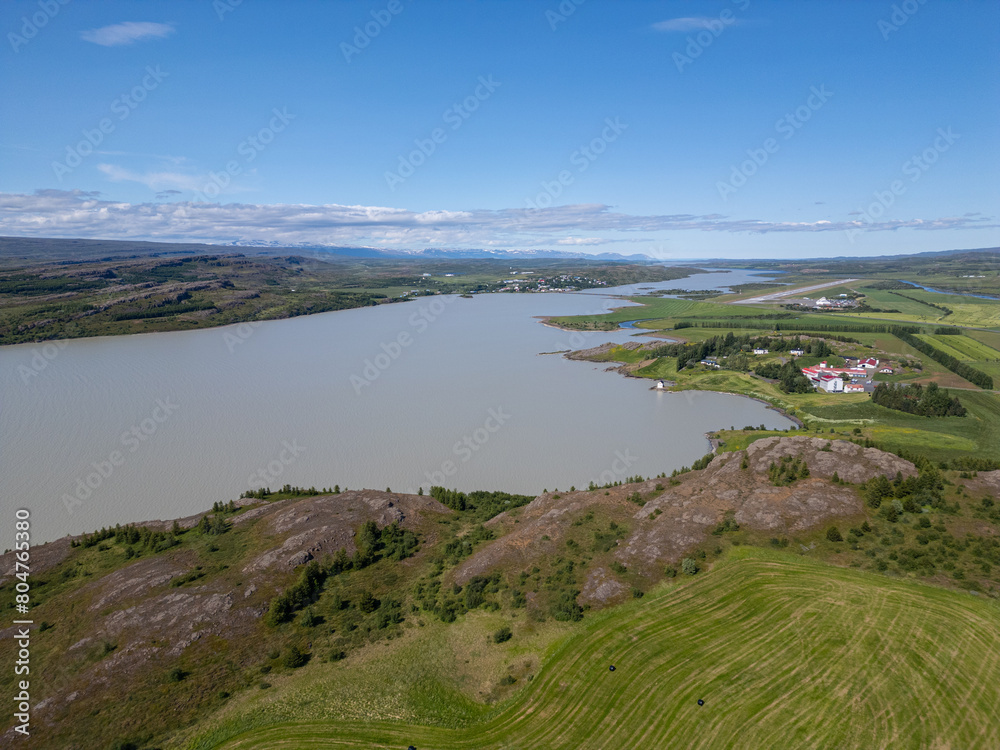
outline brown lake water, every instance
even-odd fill
[[[578,334],[542,326],[535,316],[597,313],[623,302],[589,294],[492,294],[468,299],[448,297],[200,331],[86,339],[45,345],[23,345],[0,348],[0,487],[6,514],[21,506],[31,509],[34,543],[117,523],[178,517],[201,511],[255,487],[289,484],[412,491],[438,484],[463,490],[494,489],[525,493],[653,475],[689,464],[709,450],[705,431],[749,424],[784,428],[792,422],[758,402],[737,396],[702,392],[655,393],[650,382],[625,378],[600,366],[540,353],[629,340],[631,332]],[[668,288],[752,280],[744,271],[638,286]]]

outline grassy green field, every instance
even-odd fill
[[[585,316],[554,317],[550,320],[553,324],[584,328],[599,324],[614,324],[637,319],[711,319],[720,317],[731,318],[753,318],[763,314],[772,314],[774,310],[753,306],[724,306],[717,303],[679,299],[652,297],[635,297],[632,301],[641,303],[643,307],[625,307],[609,313]],[[660,327],[653,325],[644,325],[641,327]]]
[[[866,303],[871,307],[900,310],[908,319],[930,321],[936,321],[943,317],[944,312],[916,300],[916,296],[910,294],[908,290],[883,290],[867,288],[862,286],[858,289],[864,294]],[[909,299],[894,292],[899,291],[903,294],[915,299]]]
[[[412,684],[412,667],[399,672],[396,693],[415,706],[368,704],[366,721],[345,720],[336,702],[330,702],[328,722],[285,721],[241,732],[238,716],[187,747],[239,749],[363,747],[474,748],[992,748],[1000,745],[996,706],[1000,704],[1000,609],[986,599],[806,560],[794,554],[739,548],[711,571],[677,585],[662,585],[640,600],[596,615],[546,657],[532,680],[488,714],[455,729],[393,719],[425,712],[424,702],[439,704],[429,715],[439,715],[453,697],[439,690],[422,697]],[[372,693],[370,680],[394,681],[392,670],[345,664],[338,682],[354,684],[360,696]],[[430,676],[446,667],[434,663],[436,649],[409,653]],[[506,647],[517,661],[517,637]],[[270,706],[280,716],[281,698]],[[256,715],[250,706],[244,724]]]
[[[889,409],[871,403],[868,394],[784,393],[775,384],[747,373],[698,367],[677,371],[675,357],[662,357],[634,370],[636,376],[673,381],[675,390],[705,390],[735,393],[759,399],[803,421],[813,429],[851,431],[855,426],[888,450],[917,451],[936,461],[948,460],[971,454],[1000,460],[1000,401],[993,394],[979,392],[970,384],[932,360],[924,358],[923,370],[878,377],[891,382],[938,382],[941,386],[963,388],[955,392],[969,412],[966,417],[923,417]],[[904,356],[920,359],[921,355],[896,337],[885,334],[860,334],[860,338],[870,341],[882,358]],[[638,364],[647,358],[643,352],[616,347],[596,359]],[[719,331],[710,329],[684,329],[678,333],[686,335],[693,330],[700,339],[706,330],[717,336]],[[843,345],[845,352],[862,353],[866,345]],[[958,336],[929,337],[934,341],[966,338]],[[840,359],[832,355],[824,358],[835,363]],[[976,340],[968,339],[971,345],[982,347]],[[801,359],[805,364],[816,360],[808,357]],[[986,369],[986,365],[977,361],[975,366]],[[737,439],[736,445],[746,447]]]
[[[1000,358],[1000,353],[980,342],[963,335],[931,335],[925,334],[918,337],[927,341],[936,347],[963,361],[976,361]]]
[[[939,349],[961,361],[969,362],[973,366],[1000,381],[1000,351],[978,340],[967,335],[937,335],[926,334],[917,336]]]
[[[965,334],[972,338],[985,344],[993,349],[1000,350],[1000,332],[980,330],[967,330]]]
[[[866,302],[873,307],[898,310],[898,313],[871,312],[851,313],[842,313],[845,317],[895,321],[911,321],[923,323],[934,323],[982,328],[1000,328],[1000,305],[996,300],[982,299],[959,295],[930,292],[921,289],[889,290],[877,290],[861,287],[861,291],[866,295]],[[939,307],[953,311],[949,315]]]

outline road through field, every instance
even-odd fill
[[[847,278],[815,285],[784,290],[746,299],[733,301],[732,304],[751,304],[771,301],[781,298],[855,282],[860,279],[855,278]]]

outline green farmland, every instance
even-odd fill
[[[773,314],[773,310],[764,307],[746,306],[721,306],[715,303],[667,298],[636,297],[631,300],[642,304],[642,307],[632,306],[624,307],[605,314],[582,316],[556,317],[549,319],[552,324],[574,328],[616,328],[618,323],[640,319],[646,322],[641,327],[661,327],[649,321],[713,319],[719,317],[721,308],[724,312],[724,317],[752,319],[764,315]],[[782,317],[795,317],[793,314]]]
[[[939,348],[947,350],[959,359],[967,361],[991,361],[1000,360],[1000,352],[981,342],[963,335],[931,335],[922,337]]]
[[[746,358],[741,366],[719,370],[699,365],[678,368],[675,356],[657,356],[655,340],[638,334],[634,340],[646,343],[642,349],[614,348],[593,358],[624,363],[635,376],[673,381],[673,390],[708,390],[735,393],[760,399],[804,422],[807,430],[853,434],[855,429],[888,450],[920,453],[935,461],[947,461],[971,454],[1000,461],[1000,400],[994,394],[979,392],[972,383],[893,335],[888,327],[899,325],[920,331],[918,338],[956,359],[1000,380],[1000,346],[1000,332],[965,328],[959,336],[934,333],[945,321],[953,329],[959,303],[975,307],[980,323],[1000,315],[1000,302],[959,297],[914,290],[868,289],[862,281],[855,287],[871,297],[868,303],[902,311],[898,313],[813,313],[784,310],[779,304],[752,306],[682,300],[637,298],[645,306],[623,308],[607,315],[557,319],[553,322],[571,327],[614,328],[623,320],[640,320],[636,328],[676,341],[696,344],[731,332],[740,335],[827,342],[832,352],[820,357],[806,355],[800,359],[804,366],[824,359],[839,365],[845,356],[877,358],[895,367],[892,375],[877,374],[876,380],[924,385],[933,382],[956,391],[969,413],[964,417],[922,417],[873,405],[868,394],[784,393],[773,383],[753,375],[754,367],[788,359],[787,351]],[[726,430],[725,439],[738,446],[746,443],[743,437]]]
[[[423,713],[419,707],[381,705],[372,700],[367,721],[342,721],[334,704],[326,721],[282,721],[250,729],[263,712],[281,716],[283,700],[252,705],[188,747],[234,750],[352,747],[465,749],[498,748],[930,748],[986,748],[1000,746],[996,707],[1000,702],[1000,614],[994,601],[809,561],[793,554],[739,548],[707,574],[682,585],[664,585],[634,603],[587,618],[585,626],[556,647],[529,683],[486,716],[452,728],[393,720],[396,713]],[[387,675],[347,664],[337,681],[354,684],[361,695],[385,693],[389,686],[368,684]],[[447,682],[431,652],[420,668],[427,688]],[[448,702],[447,691],[434,691],[435,702]],[[510,661],[519,658],[512,644]]]

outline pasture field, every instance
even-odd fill
[[[922,417],[881,407],[866,399],[854,404],[839,399],[827,401],[827,405],[810,407],[806,410],[813,420],[831,427],[861,426],[866,434],[886,449],[920,453],[933,460],[948,460],[972,454],[978,457],[1000,459],[1000,400],[990,393],[976,390],[954,391],[968,411],[967,417]]]
[[[988,346],[993,349],[1000,350],[1000,332],[981,330],[966,330],[964,334]]]
[[[918,334],[917,337],[928,343],[947,354],[961,361],[973,361],[964,352],[952,346],[949,339],[958,337],[948,336],[937,336],[926,334]]]
[[[866,748],[992,748],[1000,746],[996,708],[1000,700],[1000,609],[985,598],[816,562],[792,553],[737,547],[707,573],[655,588],[642,599],[587,617],[572,635],[555,642],[530,681],[522,680],[520,690],[485,714],[453,728],[413,722],[410,707],[369,704],[365,721],[344,717],[334,701],[321,721],[291,721],[279,700],[254,707],[253,719],[237,717],[185,746],[194,750],[250,750],[280,748],[432,748],[436,750],[500,748]],[[369,679],[393,679],[344,663],[340,682],[354,684],[361,696],[371,693]],[[429,649],[421,664],[430,674],[448,667],[434,664],[436,650]],[[516,662],[517,634],[506,647]],[[436,702],[457,700],[438,691]]]
[[[669,330],[672,326],[673,322],[668,322],[667,326],[658,328],[650,325],[656,321],[636,323],[636,328],[649,328],[653,330],[662,331],[662,335],[674,340],[682,340],[690,342],[700,342],[720,334],[720,329],[692,327],[675,330]],[[774,332],[770,328],[746,329],[740,328],[739,335],[746,334],[753,336],[763,336],[770,335]],[[648,342],[654,339],[648,335],[636,337],[636,341]],[[725,335],[726,330],[722,328],[721,333]],[[649,330],[644,332],[648,334]]]
[[[925,301],[944,306],[954,311],[944,319],[947,324],[980,328],[1000,328],[1000,303],[996,300],[975,298],[961,295],[943,294],[929,292],[918,289],[914,291],[904,291],[908,296]]]
[[[990,362],[978,362],[974,363],[975,367],[994,378],[995,388],[997,383],[1000,383],[1000,362],[996,361]]]
[[[943,349],[947,346],[956,358],[964,361],[977,362],[996,360],[1000,359],[1000,352],[993,348],[977,340],[964,335],[923,335],[919,336],[937,347]]]
[[[996,383],[1000,383],[1000,332],[967,329],[963,338],[967,337],[987,347],[987,350],[991,352],[987,360],[979,359],[974,366],[993,377]]]
[[[636,373],[642,376],[657,379],[668,379],[672,380],[676,378],[678,374],[676,367],[676,360],[672,357],[664,357],[656,360],[652,363],[641,368]]]
[[[656,297],[634,297],[629,300],[643,305],[643,307],[628,306],[608,313],[599,314],[550,318],[549,322],[559,325],[584,328],[596,324],[619,323],[632,320],[665,319],[688,319],[753,318],[763,314],[773,314],[773,310],[763,307],[726,305],[709,302]]]
[[[915,301],[894,293],[896,291],[909,296],[909,290],[887,290],[865,288],[863,286],[858,289],[865,295],[867,304],[872,307],[898,310],[909,319],[927,321],[937,321],[943,316],[944,312],[922,302]],[[871,313],[875,316],[879,313]]]
[[[880,382],[893,383],[910,383],[916,381],[921,378],[921,373],[915,372],[903,372],[890,375],[889,374],[877,373],[872,377],[876,383]]]
[[[912,322],[927,324],[941,324],[981,328],[1000,328],[1000,304],[997,300],[981,299],[960,295],[932,292],[919,289],[884,290],[867,288],[862,285],[858,290],[866,295],[867,305],[886,310],[898,310],[898,313],[878,312],[839,312],[834,315],[853,320],[865,319],[899,323]]]

